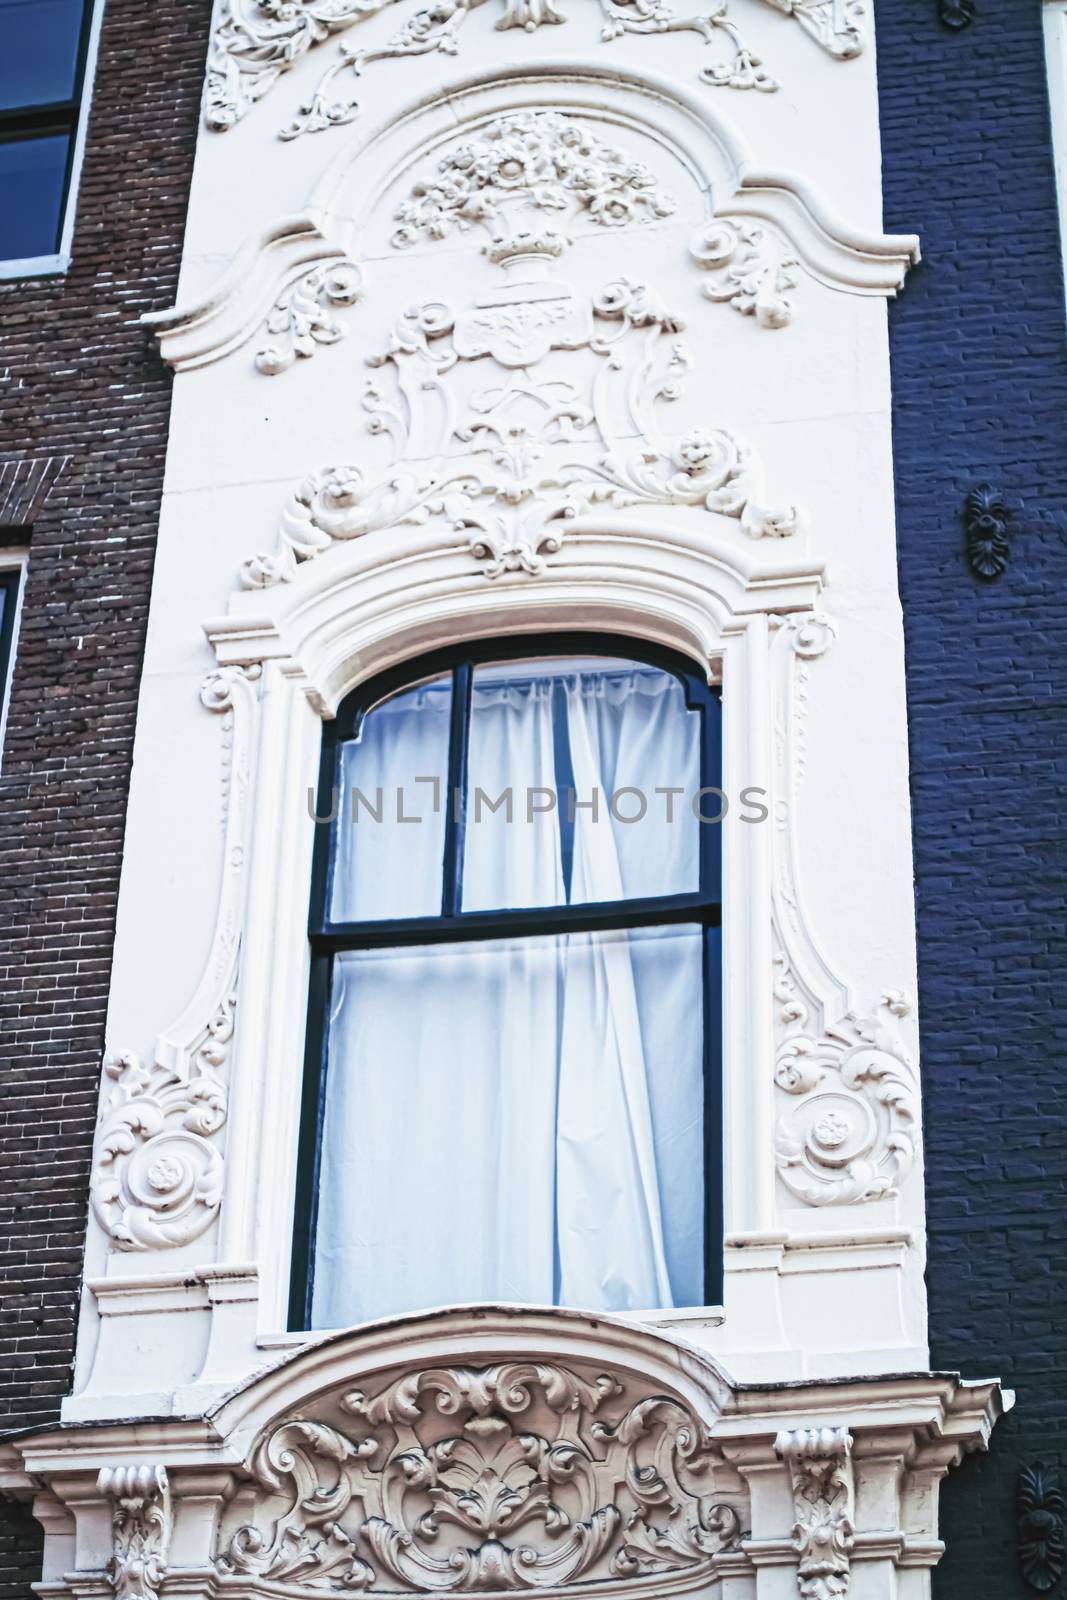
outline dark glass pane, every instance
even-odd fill
[[[430,1306],[481,1300],[561,1304],[606,1311],[701,1305],[704,1297],[704,1220],[703,933],[696,925],[347,952],[335,960],[331,1006],[316,1236],[312,1326],[326,1328]]]
[[[75,97],[78,56],[83,14],[83,0],[0,0],[0,110],[70,100]]]
[[[464,911],[591,903],[698,891],[700,826],[691,806],[700,784],[700,713],[687,708],[682,684],[670,674],[634,661],[595,658],[490,664],[475,668],[470,733],[462,905]]]
[[[69,139],[66,134],[0,142],[0,259],[9,260],[52,255],[58,250]]]
[[[358,738],[345,744],[341,755],[330,920],[358,921],[440,915],[452,694],[450,678],[443,678],[390,697],[363,718]]]

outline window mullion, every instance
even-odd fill
[[[463,856],[466,804],[466,782],[472,690],[472,669],[469,661],[455,667],[453,674],[449,758],[446,791],[443,801],[445,808],[445,836],[442,883],[442,917],[452,917],[458,914],[461,904]]]

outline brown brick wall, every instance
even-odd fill
[[[107,0],[79,198],[71,269],[65,278],[0,283],[0,461],[69,458],[34,522],[0,787],[0,1383],[0,1429],[51,1420],[69,1383],[84,1234],[88,1169],[100,1065],[132,743],[160,498],[170,398],[170,376],[137,323],[141,311],[170,305],[174,298],[205,59],[210,0]],[[39,1571],[40,1535],[24,1508],[6,1507],[8,1526],[0,1531],[0,1595],[24,1594]]]

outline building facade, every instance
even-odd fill
[[[1050,1041],[1063,899],[1055,820],[1065,312],[1056,190],[1057,18],[1016,9],[733,0],[698,14],[633,0],[395,0],[143,7],[86,8],[54,244],[14,254],[0,303],[7,386],[1,525],[21,606],[3,762],[10,867],[9,1428],[3,1447],[13,1592],[112,1596],[561,1591],[720,1593],[725,1600],[962,1595],[995,1571],[998,1595],[1054,1590],[1064,1557],[1056,1458],[1063,1355],[1051,1284],[1062,1239]]]

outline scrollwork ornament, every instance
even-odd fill
[[[112,1553],[107,1566],[107,1578],[119,1600],[157,1600],[164,1579],[172,1526],[171,1500],[168,1477],[164,1467],[143,1464],[102,1468],[97,1476],[97,1492],[112,1503]]]
[[[1035,1466],[1022,1469],[1019,1475],[1017,1493],[1017,1547],[1020,1572],[1029,1587],[1040,1593],[1047,1593],[1059,1583],[1067,1565],[1067,1502],[1057,1470],[1039,1462]]]
[[[758,225],[720,220],[701,231],[691,243],[690,252],[698,264],[709,273],[702,287],[704,296],[712,301],[730,303],[740,314],[753,316],[761,328],[776,329],[787,326],[794,318],[794,305],[787,292],[797,286],[799,263],[770,231]]]
[[[354,262],[342,261],[315,267],[303,274],[278,297],[267,318],[265,328],[273,340],[258,350],[255,359],[256,370],[268,375],[276,375],[288,369],[298,357],[311,357],[319,345],[335,343],[344,336],[345,328],[335,314],[336,309],[353,306],[362,294],[363,282],[361,270]]]
[[[219,1573],[305,1586],[430,1593],[555,1589],[562,1584],[704,1568],[740,1537],[740,1513],[702,1493],[710,1469],[709,1432],[684,1406],[664,1395],[637,1393],[613,1373],[584,1373],[540,1359],[480,1367],[435,1367],[409,1372],[374,1391],[344,1392],[327,1402],[338,1422],[300,1418],[282,1424],[261,1441],[252,1460],[255,1479],[265,1498],[282,1512],[236,1529],[215,1562]]]
[[[791,537],[804,526],[799,507],[766,501],[757,459],[748,444],[727,429],[703,427],[673,436],[664,431],[658,412],[681,395],[692,358],[679,338],[684,323],[647,284],[623,275],[582,302],[568,284],[547,278],[526,287],[528,300],[493,293],[461,311],[440,300],[408,307],[396,321],[383,352],[367,357],[370,367],[392,369],[392,388],[372,380],[363,395],[368,431],[389,439],[393,463],[377,478],[354,465],[335,465],[313,473],[297,486],[283,511],[278,546],[243,563],[241,585],[255,590],[294,580],[301,567],[338,543],[410,525],[440,524],[447,544],[459,533],[489,580],[511,574],[540,577],[579,518],[596,509],[651,505],[689,507],[733,518],[748,538]],[[496,380],[478,389],[456,368],[490,358],[504,371]],[[536,367],[552,351],[585,352],[581,365],[542,377]]]
[[[794,1196],[814,1206],[863,1203],[891,1197],[914,1161],[918,1115],[917,1085],[914,1067],[895,1030],[880,1016],[868,1019],[850,1012],[815,1037],[799,1031],[787,1034],[777,1051],[774,1076],[779,1090],[792,1097],[803,1097],[797,1108],[781,1116],[775,1134],[775,1156],[780,1178]]]
[[[223,872],[212,943],[201,979],[182,1015],[158,1037],[149,1062],[130,1049],[111,1052],[104,1059],[105,1090],[100,1111],[90,1187],[92,1211],[118,1251],[140,1251],[185,1245],[202,1235],[215,1219],[221,1206],[223,1163],[216,1141],[227,1120],[228,1098],[224,1074],[235,1029],[245,858],[245,838],[251,771],[252,736],[260,667],[215,669],[204,681],[199,695],[204,708],[225,718],[225,744]]]

